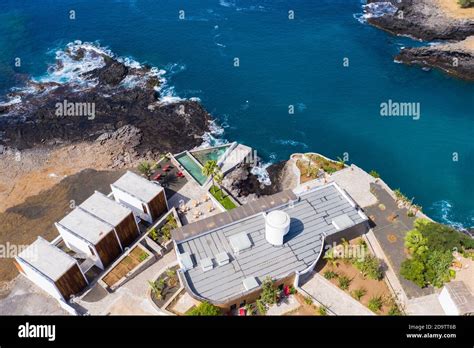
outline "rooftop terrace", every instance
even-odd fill
[[[268,276],[278,280],[295,272],[305,272],[313,267],[321,255],[325,235],[329,235],[338,231],[332,222],[336,218],[346,214],[356,225],[367,221],[365,215],[359,212],[352,201],[334,183],[301,195],[299,200],[291,191],[286,191],[273,196],[263,198],[233,210],[240,209],[233,218],[229,212],[216,215],[198,223],[203,223],[199,229],[197,224],[190,224],[173,232],[179,253],[187,252],[194,257],[194,268],[184,272],[184,277],[190,290],[196,295],[214,302],[224,302],[247,292],[244,283],[245,279],[255,277],[259,284]],[[290,229],[284,240],[283,246],[273,246],[265,239],[265,218],[261,212],[267,212],[278,207],[290,216]],[[251,247],[240,252],[236,255],[231,245],[232,236],[245,233],[251,241]],[[216,255],[225,252],[229,255],[230,262],[221,266],[217,264]],[[201,262],[207,259],[213,259],[214,268],[206,271],[201,267]],[[214,223],[214,228],[209,227]]]

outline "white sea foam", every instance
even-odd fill
[[[271,180],[268,173],[267,168],[273,163],[266,163],[262,164],[259,164],[255,166],[252,167],[250,172],[257,177],[258,181],[263,184],[267,186],[271,185]]]
[[[302,142],[290,139],[278,139],[271,142],[282,145],[288,145],[296,147],[300,146],[304,148],[308,148],[308,145]]]
[[[431,210],[435,211],[434,212],[433,216],[438,218],[442,223],[449,225],[455,228],[463,230],[470,226],[465,226],[460,222],[455,220],[453,216],[453,212],[454,204],[447,200],[441,200],[433,203]],[[474,217],[471,217],[471,223],[474,224]]]
[[[198,146],[198,148],[205,148],[209,147],[222,145],[228,143],[228,140],[227,140],[223,138],[222,137],[224,133],[224,128],[218,124],[215,120],[211,120],[210,122],[209,120],[209,132],[205,132],[202,137],[203,141],[201,145]]]
[[[20,96],[15,96],[15,97],[11,99],[6,102],[0,102],[0,106],[10,106],[12,105],[21,103],[22,100]]]
[[[221,6],[229,8],[237,6],[236,5],[236,4],[235,0],[219,0],[219,3]]]
[[[372,18],[376,18],[381,17],[385,15],[392,15],[396,13],[398,9],[392,3],[388,2],[375,2],[367,4],[362,6],[363,10],[363,13],[356,13],[352,16],[361,23],[366,23],[367,19]]]

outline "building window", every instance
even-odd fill
[[[148,214],[148,212],[147,208],[145,204],[142,204],[142,208],[145,214]]]

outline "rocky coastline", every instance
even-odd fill
[[[406,48],[402,49],[395,59],[400,62],[410,65],[416,65],[426,68],[430,68],[434,67],[444,71],[449,74],[467,80],[474,81],[474,35],[467,39],[458,43],[450,44],[445,44],[415,48]]]
[[[8,95],[10,102],[0,104],[0,145],[13,148],[21,151],[40,146],[54,146],[84,141],[94,141],[105,134],[110,134],[125,126],[130,126],[129,130],[135,130],[127,136],[134,136],[136,141],[135,147],[140,155],[155,154],[171,151],[180,151],[191,148],[200,144],[204,133],[209,131],[210,116],[197,101],[187,100],[180,100],[173,102],[162,102],[160,94],[160,76],[147,66],[131,66],[101,51],[96,51],[91,47],[79,45],[66,48],[64,54],[78,66],[96,65],[95,69],[75,73],[65,84],[52,81],[39,82],[32,80],[28,81],[25,87]],[[62,104],[74,107],[91,106],[93,113],[85,115],[61,110]],[[50,75],[59,74],[64,70],[64,59],[58,61],[50,70]]]
[[[474,55],[472,51],[461,48],[462,43],[470,37],[474,36],[474,8],[461,9],[455,0],[368,0],[366,5],[364,6],[368,23],[376,27],[396,35],[409,36],[420,41],[431,42],[441,42],[447,44],[443,47],[439,45],[411,48],[404,48],[395,59],[406,64],[440,69],[451,75],[462,79],[471,80],[474,73]],[[458,44],[453,46],[448,44]]]
[[[65,178],[89,168],[97,170],[115,170],[134,167],[142,160],[156,160],[164,153],[171,152],[176,153],[202,144],[204,135],[211,130],[211,116],[198,101],[161,96],[164,83],[163,72],[139,63],[118,57],[96,45],[74,42],[56,54],[56,62],[41,79],[23,78],[23,86],[12,90],[0,105],[0,212],[23,202],[29,197],[51,188]],[[72,104],[71,112],[66,108]]]

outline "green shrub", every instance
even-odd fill
[[[383,278],[383,274],[380,260],[372,255],[368,255],[361,260],[355,260],[353,263],[354,265],[363,275],[365,277],[376,280],[380,280]]]
[[[309,296],[306,296],[304,299],[305,304],[310,305],[314,304],[313,303],[313,299]]]
[[[326,316],[327,314],[327,308],[323,306],[322,306],[318,308],[318,311],[321,316]]]
[[[256,306],[257,310],[260,315],[265,315],[267,311],[267,307],[266,305],[262,300],[258,299],[256,301]]]
[[[474,6],[474,0],[458,0],[458,4],[462,7],[460,8],[468,8]]]
[[[152,228],[149,233],[150,238],[154,241],[157,242],[158,240],[158,233],[156,229],[157,228]]]
[[[402,313],[400,309],[396,303],[393,303],[390,307],[387,314],[391,316],[397,316],[402,315]]]
[[[220,308],[213,305],[208,302],[202,302],[197,306],[188,311],[186,314],[190,316],[216,316],[221,315],[221,311]]]
[[[351,282],[351,278],[350,280],[347,276],[343,275],[344,276],[340,276],[338,282],[339,287],[343,290],[347,290],[348,289]]]
[[[372,311],[376,313],[380,311],[382,307],[383,303],[383,298],[380,296],[375,296],[371,298],[368,303],[368,308]]]
[[[353,297],[359,301],[360,301],[361,298],[367,293],[366,289],[362,288],[358,289],[357,289],[352,292]]]
[[[405,238],[405,245],[411,253],[411,258],[404,261],[401,266],[400,274],[407,279],[413,281],[420,287],[424,287],[430,284],[436,287],[440,287],[455,276],[449,269],[453,259],[453,251],[456,250],[462,253],[469,249],[474,248],[474,240],[466,235],[449,226],[433,222],[423,219],[416,219],[414,225],[414,229],[408,232]]]
[[[267,277],[262,283],[262,289],[260,297],[260,299],[264,304],[268,305],[272,305],[276,303],[277,302],[278,294],[278,290],[274,285],[274,280],[269,277]]]
[[[333,279],[338,277],[338,274],[337,273],[333,271],[332,271],[329,270],[325,271],[323,275],[324,275],[324,278],[329,279],[327,280]]]
[[[380,178],[380,174],[376,171],[375,170],[371,170],[369,173],[372,177],[376,178]]]
[[[423,262],[415,258],[416,259],[407,259],[402,262],[401,266],[400,273],[405,279],[410,280],[422,288],[426,286],[427,284],[425,280],[425,276],[426,268]]]

